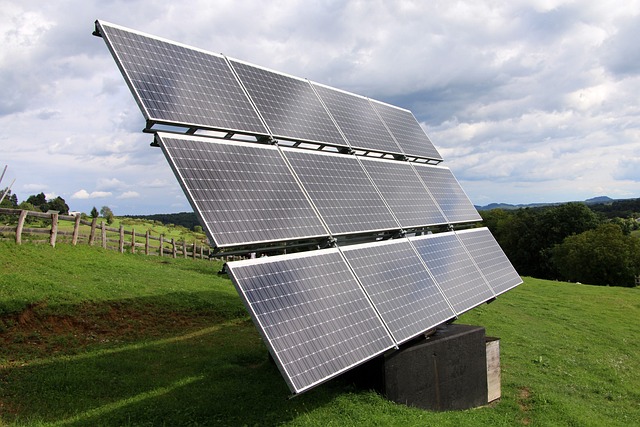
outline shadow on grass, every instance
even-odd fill
[[[0,370],[0,423],[70,425],[270,425],[285,422],[330,400],[335,394],[330,385],[324,385],[293,399],[288,399],[289,391],[277,368],[269,361],[267,351],[251,321],[232,321],[185,334],[153,341],[145,341],[68,356],[37,359],[22,366],[9,366]]]

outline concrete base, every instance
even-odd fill
[[[415,340],[388,354],[380,357],[354,370],[351,380],[362,386],[375,389],[392,401],[429,410],[461,410],[485,405],[488,401],[487,386],[487,359],[484,327],[453,324],[437,329],[436,333],[425,339]]]

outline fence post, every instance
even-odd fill
[[[92,220],[89,239],[88,245],[93,246],[94,244],[95,237],[95,233],[97,221],[97,217],[93,217]]]
[[[164,253],[164,235],[162,234],[160,234],[160,239],[159,256],[162,257],[163,257]]]
[[[131,242],[131,253],[134,254],[135,254],[135,228],[132,228],[131,233],[132,237]]]
[[[183,242],[182,246],[183,248],[183,258],[187,258],[187,252],[186,239],[184,239]]]
[[[57,235],[58,225],[58,213],[52,213],[51,215],[51,219],[52,223],[51,225],[50,246],[55,247]]]
[[[124,253],[124,228],[122,224],[120,224],[119,233],[119,249],[120,253]]]
[[[204,246],[203,242],[200,247],[200,258],[203,259],[204,259],[204,254],[203,252]]]
[[[171,239],[172,249],[172,254],[173,258],[177,258],[177,250],[175,240],[174,238]]]
[[[192,258],[195,259],[197,258],[196,254],[197,250],[197,247],[195,239],[193,243],[192,254]]]
[[[101,234],[102,246],[105,250],[107,247],[106,230],[104,221],[101,221]]]
[[[150,233],[148,229],[147,229],[145,237],[145,255],[149,256],[149,241]]]
[[[81,216],[76,214],[75,219],[73,234],[72,241],[72,245],[77,245],[79,231],[80,223]]]
[[[21,244],[21,236],[24,225],[25,220],[28,212],[27,210],[21,210],[20,214],[19,215],[18,223],[16,229],[16,244]]]

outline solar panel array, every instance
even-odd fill
[[[357,148],[400,154],[438,161],[442,158],[410,111],[325,86],[241,61],[155,37],[102,21],[96,21],[96,30],[104,39],[147,120],[168,124],[228,131],[343,147],[349,147],[350,143]]]
[[[361,244],[296,254],[229,262],[228,266],[232,279],[260,330],[292,392],[298,393],[329,379],[349,368],[364,362],[393,347],[401,344],[495,297],[494,289],[501,289],[505,282],[501,266],[496,269],[497,274],[485,274],[493,269],[488,262],[482,272],[477,262],[489,259],[472,257],[471,252],[478,256],[479,241],[487,238],[487,228],[459,231]]]
[[[213,244],[218,248],[258,248],[279,242],[308,241],[319,247],[321,243],[334,242],[335,247],[293,254],[228,262],[228,272],[292,392],[300,393],[415,337],[512,288],[522,282],[487,228],[419,235],[434,226],[476,222],[482,219],[448,168],[429,164],[443,160],[410,111],[309,81],[96,20],[96,32],[103,37],[148,122],[190,127],[186,134],[155,132],[157,141]],[[217,130],[254,136],[255,142],[190,135],[198,129]],[[295,142],[290,147],[263,144],[276,138]],[[347,245],[356,235],[367,243]],[[315,143],[317,150],[301,149]],[[407,231],[417,235],[402,237]],[[394,240],[379,240],[394,235]]]

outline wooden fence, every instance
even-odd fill
[[[89,221],[85,220],[78,216],[64,215],[23,210],[0,208],[0,215],[13,215],[18,217],[16,226],[0,226],[0,234],[8,233],[15,234],[15,244],[21,244],[25,235],[31,241],[48,243],[55,247],[57,241],[62,240],[69,241],[73,245],[80,243],[91,245],[100,244],[103,248],[117,250],[122,253],[126,251],[148,255],[207,259],[211,256],[211,247],[203,242],[198,245],[196,241],[188,243],[184,239],[181,243],[173,238],[165,239],[164,235],[152,236],[148,229],[143,233],[136,233],[135,228],[125,231],[123,225],[118,228],[108,227],[103,220],[98,225],[96,217]],[[25,227],[28,217],[34,217],[50,221],[50,226],[34,228]],[[68,221],[73,222],[73,231],[59,230],[60,221]],[[81,229],[87,230],[89,234],[81,233]],[[40,239],[34,238],[35,236],[44,237]]]

